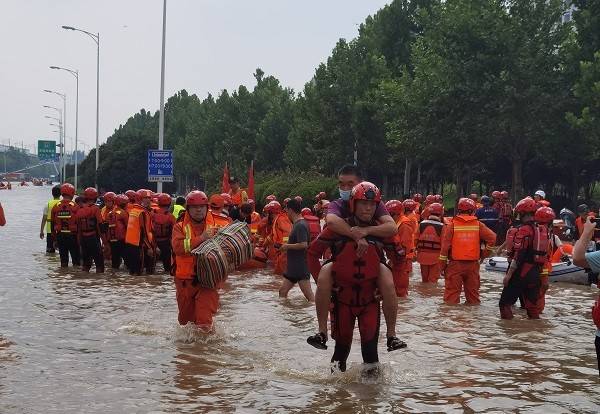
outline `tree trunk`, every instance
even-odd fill
[[[405,164],[404,181],[403,192],[403,196],[405,196],[409,194],[410,188],[410,180],[411,160],[407,158],[406,157]]]
[[[512,159],[512,193],[511,191],[512,198],[515,203],[522,198],[524,193],[522,175],[522,165],[523,163],[521,157],[515,155]]]
[[[416,192],[419,193],[421,192],[421,163],[419,162],[417,167],[417,171],[416,188]]]
[[[386,174],[383,175],[382,191],[385,196],[389,199],[391,197],[388,197],[389,193],[388,191],[389,187],[388,175]]]
[[[457,200],[461,197],[463,196],[464,192],[463,184],[464,182],[462,172],[462,168],[458,166],[455,170],[456,195],[457,199]]]

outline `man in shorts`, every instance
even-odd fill
[[[287,243],[282,244],[281,251],[287,253],[287,268],[283,275],[284,279],[279,291],[279,296],[285,298],[293,286],[297,283],[305,297],[310,302],[314,302],[314,295],[310,283],[310,275],[307,264],[306,257],[306,252],[310,238],[310,233],[307,225],[301,214],[301,204],[299,200],[295,199],[291,199],[287,204],[286,212],[289,219],[293,224]]]

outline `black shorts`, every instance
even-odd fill
[[[303,276],[297,277],[288,276],[288,275],[284,273],[283,277],[290,281],[290,282],[294,284],[300,282],[298,281],[306,280],[310,280],[310,276],[311,275],[307,274]]]

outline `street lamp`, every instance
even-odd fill
[[[52,109],[57,111],[60,119],[52,117],[46,116],[44,117],[58,121],[61,126],[61,133],[59,136],[59,145],[58,145],[60,153],[59,162],[59,169],[60,167],[62,182],[66,177],[66,170],[64,162],[64,153],[63,148],[65,147],[61,144],[64,142],[64,125],[62,121],[64,115],[61,109],[47,105],[43,105],[44,108]]]
[[[66,105],[66,94],[65,94],[51,90],[46,89],[42,90],[47,93],[55,94],[62,98],[63,102],[63,141],[65,140],[66,134],[66,124],[67,126],[66,120],[67,116]],[[66,145],[61,148],[61,161],[63,177],[66,177],[66,163],[64,158],[66,150]]]
[[[73,70],[56,66],[50,66],[51,69],[59,70],[63,70],[68,72],[75,77],[76,81],[76,116],[75,139],[75,155],[74,178],[74,185],[77,190],[78,178],[78,163],[77,154],[78,132],[78,95],[79,75],[77,70]]]
[[[167,0],[164,0],[163,5],[163,19],[162,42],[161,70],[160,100],[159,125],[159,145],[158,149],[163,151],[164,143],[164,93],[165,71],[165,54],[166,32],[166,22]],[[158,180],[157,185],[157,192],[162,194],[162,182]]]
[[[96,120],[96,147],[95,180],[95,187],[98,188],[97,181],[97,172],[99,165],[99,65],[100,37],[99,32],[95,34],[87,31],[70,26],[64,26],[63,24],[62,28],[66,30],[78,31],[83,33],[89,36],[97,45],[97,91]]]

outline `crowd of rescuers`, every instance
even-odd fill
[[[497,245],[505,252],[510,262],[498,303],[500,318],[513,318],[513,307],[520,298],[529,318],[537,319],[543,311],[553,257],[564,258],[567,253],[551,230],[555,214],[541,190],[512,206],[507,191],[493,191],[490,196],[473,194],[457,200],[453,217],[446,217],[442,195],[415,195],[411,198],[384,202],[379,187],[364,180],[358,167],[348,164],[338,171],[339,198],[329,201],[325,192],[317,193],[313,207],[302,207],[307,203],[299,196],[278,200],[274,194],[267,196],[260,214],[237,179],[232,177],[230,193],[208,195],[196,190],[174,200],[167,194],[157,194],[147,189],[129,190],[125,194],[105,193],[101,204],[97,202],[99,195],[95,188],[87,188],[77,197],[73,186],[67,183],[52,189],[53,198],[45,206],[39,237],[46,237],[48,253],[58,247],[62,267],[74,264],[89,272],[94,263],[96,272],[103,273],[106,259],[114,270],[125,266],[131,275],[153,274],[157,260],[175,279],[180,324],[193,323],[203,330],[211,332],[219,301],[218,289],[200,288],[195,281],[194,249],[236,219],[249,225],[255,255],[246,268],[264,268],[270,265],[282,281],[279,294],[283,298],[297,284],[308,301],[315,302],[319,330],[306,341],[316,348],[327,349],[329,316],[335,348],[332,360],[344,371],[349,353],[355,324],[358,320],[364,362],[376,362],[381,311],[385,320],[388,352],[408,346],[396,334],[398,299],[409,296],[409,280],[414,262],[418,262],[422,283],[437,283],[442,275],[445,280],[443,299],[446,304],[459,304],[463,294],[468,305],[480,305],[480,263]],[[586,255],[588,266],[600,272],[600,259]],[[588,238],[592,224],[581,222],[582,239]],[[313,295],[310,276],[316,281],[316,291]]]

